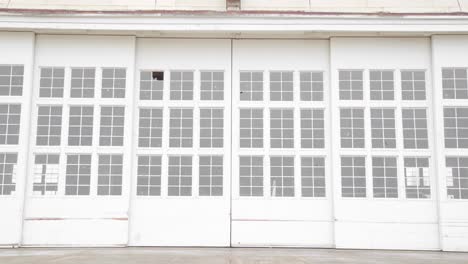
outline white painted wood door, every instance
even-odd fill
[[[231,40],[146,39],[142,38],[137,41],[136,71],[137,81],[134,89],[139,89],[134,104],[133,140],[135,144],[131,155],[135,158],[132,170],[132,191],[130,207],[130,246],[230,246],[230,217],[231,107],[230,70],[231,64]],[[144,127],[153,126],[158,119],[162,120],[162,134],[161,147],[153,134],[149,135]],[[148,118],[149,109],[158,109]],[[148,139],[157,145],[148,147]],[[163,88],[164,93],[160,94],[154,91]],[[153,119],[151,124],[147,124],[148,119]],[[150,96],[149,89],[154,92]]]
[[[328,73],[328,40],[233,40],[233,118],[232,193],[232,246],[301,246],[330,247],[333,243],[332,194],[330,171],[330,145]]]

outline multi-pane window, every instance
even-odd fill
[[[123,146],[124,134],[124,123],[125,107],[115,106],[102,106],[101,109],[100,132],[100,136],[99,141],[100,146]]]
[[[365,144],[364,114],[364,109],[356,108],[344,108],[340,110],[340,123],[341,145],[342,148],[364,148]]]
[[[224,72],[220,71],[201,71],[200,97],[201,100],[224,100]]]
[[[18,144],[19,138],[20,126],[21,108],[21,104],[0,104],[0,145],[13,145]]]
[[[240,109],[240,148],[263,148],[263,109]]]
[[[223,156],[199,156],[199,196],[223,196]]]
[[[169,156],[168,173],[168,196],[192,196],[192,156]]]
[[[300,72],[300,101],[324,101],[324,89],[323,72]]]
[[[36,145],[41,146],[59,146],[61,142],[61,131],[62,113],[62,106],[39,106],[38,109],[37,130],[36,141]]]
[[[284,156],[271,156],[270,159],[270,188],[271,196],[276,197],[294,197],[294,157]]]
[[[55,195],[58,191],[59,167],[59,154],[37,154],[35,156],[33,178],[33,194],[38,195]]]
[[[161,176],[162,172],[161,165],[161,156],[146,155],[138,156],[137,179],[137,195],[142,196],[161,196]]]
[[[325,158],[321,157],[301,157],[301,189],[302,197],[325,197]]]
[[[467,68],[442,68],[442,75],[443,97],[445,99],[468,99],[468,89]]]
[[[73,146],[92,146],[93,126],[93,116],[94,110],[93,106],[70,106],[69,120],[68,145]]]
[[[363,100],[363,72],[360,70],[339,70],[339,100]]]
[[[15,193],[16,187],[16,181],[17,159],[18,157],[16,153],[0,153],[0,195],[11,195]]]
[[[194,73],[191,71],[172,71],[170,75],[170,100],[193,100],[194,77]]]
[[[468,148],[468,108],[462,107],[445,107],[444,110],[444,116],[445,138],[445,148]]]
[[[270,138],[271,148],[294,148],[294,116],[293,109],[270,109]]]
[[[428,131],[427,122],[426,109],[415,109],[409,108],[407,109],[402,109],[403,137],[404,135],[404,148],[409,149],[428,149]]]
[[[293,72],[270,72],[270,101],[293,101]]]
[[[140,71],[140,91],[139,96],[140,100],[163,100],[164,80],[164,72],[160,71]]]
[[[397,162],[395,157],[372,157],[372,167],[373,189],[373,196],[376,198],[398,198],[398,192],[397,169]]]
[[[366,197],[366,184],[365,157],[360,157],[356,156],[352,157],[341,157],[341,183],[342,197]]]
[[[70,94],[70,98],[94,98],[95,82],[95,68],[73,68],[72,71],[71,81]]]
[[[468,157],[446,157],[447,179],[447,194],[449,198],[456,199],[468,199]]]
[[[371,111],[371,122],[372,144],[372,148],[395,148],[396,146],[395,116],[394,109],[386,108],[372,108]]]
[[[422,199],[431,197],[430,181],[429,172],[429,159],[425,157],[405,157],[404,160],[405,185],[406,191],[406,198],[411,198]]]
[[[372,70],[369,72],[370,76],[370,100],[394,100],[394,80],[393,71],[389,70]]]
[[[200,111],[200,147],[205,148],[223,148],[223,130],[224,122],[223,113],[223,109],[211,108],[201,108]]]
[[[99,154],[98,174],[98,178],[97,195],[122,195],[122,186],[123,164],[123,156],[120,154]]]
[[[91,154],[68,154],[67,157],[66,174],[65,191],[65,195],[90,195],[91,173]]]
[[[50,98],[62,98],[64,94],[64,90],[65,68],[48,67],[46,68],[41,68],[40,73],[40,78],[39,97]]]
[[[426,100],[426,88],[425,71],[421,70],[401,70],[401,78],[402,100]]]
[[[159,108],[143,108],[139,110],[139,124],[138,147],[162,147],[162,138],[163,116],[163,109]]]
[[[0,65],[0,96],[21,96],[23,89],[23,84],[24,66],[20,65]]]
[[[101,98],[125,98],[126,78],[126,69],[122,68],[107,68],[102,70],[102,83]]]
[[[170,109],[170,138],[169,147],[186,147],[190,148],[193,144],[193,109],[173,108],[175,109]]]
[[[263,157],[259,156],[239,156],[239,190],[240,196],[263,196]]]
[[[240,101],[263,101],[263,72],[259,71],[241,71],[240,74]]]
[[[325,143],[324,120],[324,109],[300,109],[301,117],[301,148],[324,148]]]

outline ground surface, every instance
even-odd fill
[[[21,263],[42,264],[49,263],[72,264],[134,264],[143,263],[160,264],[270,264],[311,264],[334,263],[338,264],[345,263],[374,264],[378,263],[391,264],[446,264],[468,264],[468,253],[419,252],[411,251],[385,251],[351,250],[315,249],[255,249],[251,248],[243,249],[189,248],[132,248],[110,249],[0,249],[0,264],[17,264]]]

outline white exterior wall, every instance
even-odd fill
[[[190,216],[200,212],[194,208],[217,207],[221,214],[209,216],[224,222],[217,227],[223,232],[224,239],[231,230],[230,245],[277,246],[314,246],[346,248],[401,249],[468,251],[468,229],[467,200],[447,200],[445,155],[467,155],[467,149],[447,150],[443,148],[443,105],[467,106],[466,100],[446,101],[441,100],[441,67],[467,67],[464,47],[468,44],[467,36],[435,36],[431,38],[333,38],[329,40],[234,40],[231,48],[230,40],[166,40],[129,37],[50,35],[35,35],[31,33],[0,33],[2,49],[0,64],[23,64],[25,68],[23,97],[17,98],[0,97],[0,102],[18,102],[22,104],[20,144],[16,146],[0,146],[1,152],[18,152],[17,191],[14,196],[0,196],[0,207],[5,209],[0,220],[3,235],[0,239],[0,245],[78,246],[135,245],[227,245],[217,241],[203,244],[195,240],[185,244],[183,236],[171,241],[162,239],[156,242],[152,239],[163,232],[167,238],[174,219],[182,220],[177,224],[185,228],[183,232],[190,232],[183,220],[194,221],[200,225],[195,227],[214,228],[214,224]],[[138,93],[138,83],[134,75],[143,69],[188,69],[221,68],[225,70],[226,94],[232,75],[233,93],[237,91],[239,70],[264,70],[267,77],[270,70],[318,70],[324,72],[325,88],[331,99],[320,105],[331,109],[331,123],[326,125],[327,147],[320,155],[326,155],[327,199],[285,199],[277,198],[249,200],[237,197],[235,154],[232,160],[233,168],[223,176],[233,179],[232,191],[233,195],[231,209],[227,195],[218,202],[214,200],[182,205],[174,199],[164,205],[164,199],[135,199],[131,193],[135,183],[135,131],[136,107],[134,98]],[[345,199],[340,197],[339,158],[341,154],[356,153],[367,156],[369,165],[371,155],[397,155],[399,168],[399,193],[403,194],[402,150],[373,152],[368,145],[366,149],[348,153],[339,151],[339,124],[337,92],[338,86],[337,73],[338,69],[391,69],[397,72],[401,69],[426,69],[427,104],[414,105],[428,108],[429,150],[412,154],[430,156],[431,198],[426,200],[392,199]],[[65,105],[86,103],[95,105],[95,126],[94,141],[99,137],[99,105],[125,105],[125,143],[123,148],[93,147],[85,150],[94,154],[111,152],[124,154],[124,170],[123,195],[115,197],[66,197],[61,193],[56,197],[35,197],[31,194],[33,153],[60,152],[62,164],[69,147],[39,148],[34,146],[37,104],[64,104],[63,121],[68,118]],[[39,68],[44,66],[60,66],[68,68],[82,66],[96,67],[98,75],[102,67],[123,67],[127,69],[127,98],[123,100],[107,99],[96,99],[92,101],[59,99],[47,100],[38,98]],[[232,153],[236,153],[237,118],[235,109],[241,105],[233,96],[232,107],[226,102],[224,106],[233,112],[232,128],[224,126],[233,133]],[[158,217],[158,210],[167,211],[178,205],[184,210],[195,209],[188,214]],[[68,127],[65,120],[62,127],[62,146],[66,145]],[[71,73],[66,70],[65,92],[69,86]],[[231,211],[232,230],[227,225],[229,208]],[[262,107],[281,107],[285,105],[265,103]],[[398,76],[395,80],[395,96],[399,93]],[[383,105],[398,108],[411,105],[402,103],[395,105]],[[366,107],[381,105],[364,100]],[[96,91],[99,91],[100,79],[96,77]],[[22,196],[26,185],[26,201]],[[64,181],[64,166],[60,178]],[[365,72],[364,83],[369,80]],[[363,106],[361,101],[353,106]],[[151,230],[154,224],[160,225]]]
[[[468,0],[419,0],[415,1],[395,0],[292,0],[285,1],[278,0],[241,0],[241,10],[291,10],[304,11],[327,12],[401,12],[405,13],[414,12],[455,12],[468,10]],[[13,0],[9,1],[5,0],[0,0],[0,8],[64,9],[93,10],[203,10],[226,10],[226,4],[225,0],[132,0],[103,0],[99,1],[83,0]]]

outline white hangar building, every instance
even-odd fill
[[[0,246],[126,246],[305,247],[468,251],[468,0],[462,0],[167,0],[0,0]]]

